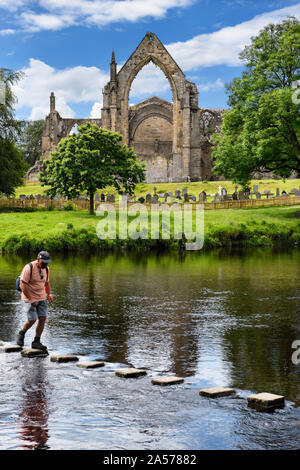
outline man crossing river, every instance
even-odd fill
[[[48,301],[53,303],[53,298],[50,293],[50,284],[49,282],[50,274],[48,265],[51,261],[49,253],[46,251],[41,251],[37,256],[37,260],[27,264],[23,269],[20,278],[20,286],[22,293],[21,299],[25,302],[27,315],[27,319],[23,326],[22,330],[19,331],[17,338],[17,343],[20,347],[24,345],[24,338],[27,331],[31,328],[34,323],[38,320],[36,328],[36,335],[32,344],[32,348],[47,351],[47,347],[42,344],[40,340],[45,325],[48,308]]]

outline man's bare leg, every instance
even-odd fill
[[[40,338],[44,329],[45,324],[46,320],[46,317],[44,316],[40,317],[39,316],[38,322],[36,328],[36,337]]]

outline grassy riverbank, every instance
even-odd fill
[[[36,211],[25,213],[0,213],[0,248],[3,253],[25,253],[34,252],[44,249],[54,252],[71,252],[109,250],[121,248],[134,249],[172,248],[177,249],[184,247],[184,240],[172,239],[172,222],[171,226],[171,239],[162,240],[160,235],[158,240],[147,239],[105,240],[99,240],[96,233],[96,227],[101,219],[96,216],[91,216],[85,211]],[[281,207],[264,207],[258,208],[206,211],[204,219],[205,233],[204,249],[239,244],[254,246],[270,246],[280,243],[292,246],[300,246],[300,206],[285,206]],[[132,222],[133,216],[127,222]]]

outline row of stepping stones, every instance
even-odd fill
[[[285,397],[283,396],[265,392],[258,394],[247,396],[248,406],[249,406],[260,411],[272,411],[277,408],[283,408],[285,404]],[[26,357],[47,356],[49,352],[36,349],[23,349],[22,347],[15,345],[6,345],[0,347],[0,351],[8,353],[11,352],[21,352],[22,356]],[[199,394],[205,397],[216,398],[236,395],[236,389],[224,387],[211,387],[213,388],[201,389]],[[131,368],[124,368],[115,371],[115,374],[120,377],[127,378],[133,378],[147,375],[147,371],[143,369]],[[171,376],[152,378],[152,385],[172,385],[184,383],[184,379],[180,377]],[[50,355],[50,361],[59,363],[76,362],[80,359],[75,355],[68,354],[66,355]],[[106,364],[102,361],[91,361],[89,362],[78,362],[77,367],[90,369],[102,367]]]

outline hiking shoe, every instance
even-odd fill
[[[31,347],[32,345],[32,349],[39,349],[45,351],[47,351],[47,347],[44,345],[39,341],[33,341]]]
[[[18,346],[23,347],[24,345],[24,341],[25,333],[22,331],[20,331],[17,336],[17,340],[16,342]]]

